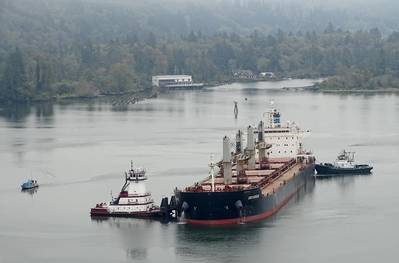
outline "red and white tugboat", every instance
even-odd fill
[[[146,218],[157,218],[162,216],[159,206],[154,205],[154,201],[152,198],[150,193],[146,191],[145,183],[144,182],[147,178],[145,169],[141,168],[133,168],[133,163],[131,163],[131,168],[125,175],[125,182],[117,198],[112,198],[112,201],[108,204],[104,203],[100,203],[90,210],[90,216],[113,217],[123,217]]]

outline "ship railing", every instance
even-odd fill
[[[143,192],[145,193],[135,194],[130,194],[127,196],[132,197],[144,197],[149,196],[152,194],[149,192]]]
[[[255,186],[259,185],[257,186],[263,187],[270,184],[280,177],[281,175],[292,167],[297,164],[297,163],[296,159],[291,159],[291,160],[271,173],[271,174],[259,181],[259,183],[252,183],[248,185]],[[193,186],[190,186],[185,188],[185,192],[212,192],[211,187],[208,188],[210,189],[206,189],[202,186],[209,186],[212,184],[208,183],[197,183]],[[234,186],[224,185],[221,187],[216,184],[215,187],[215,192],[221,192],[238,191],[244,189],[244,187],[242,186]]]
[[[132,197],[143,197],[150,196],[151,194],[150,192],[146,192],[138,194],[130,194],[126,191],[122,191],[119,195],[119,197],[125,197],[123,198]]]
[[[239,191],[244,189],[246,187],[241,186],[218,184],[216,184],[214,190],[214,192],[224,192]],[[205,184],[198,185],[187,187],[185,188],[185,192],[212,192],[212,188],[210,187],[205,188],[202,186],[209,186],[212,184],[207,183]]]
[[[150,204],[154,202],[151,198],[150,200],[142,201],[128,201],[128,204],[131,205],[139,205],[146,204]]]
[[[296,160],[294,158],[287,163],[282,166],[273,172],[268,176],[263,179],[259,182],[259,186],[262,187],[269,185],[279,178],[281,175],[281,174],[285,172],[296,164]]]

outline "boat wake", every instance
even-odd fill
[[[120,178],[120,174],[116,174],[112,173],[113,174],[105,174],[99,175],[86,179],[73,181],[65,182],[57,182],[43,183],[39,186],[48,187],[55,187],[69,185],[82,184],[100,181],[110,180],[114,179],[118,179]]]

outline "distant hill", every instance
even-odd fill
[[[147,0],[0,0],[0,100],[13,101],[42,100],[66,97],[89,97],[101,94],[121,94],[151,88],[150,77],[157,74],[192,74],[195,80],[211,83],[231,81],[232,73],[238,70],[251,70],[256,74],[260,72],[273,72],[280,77],[312,77],[339,76],[321,85],[322,89],[353,89],[357,87],[364,89],[399,87],[399,32],[399,16],[395,13],[399,8],[399,4],[391,0],[333,0]]]
[[[0,48],[12,47],[17,44],[27,47],[41,45],[43,49],[56,48],[63,44],[90,39],[95,42],[104,42],[121,38],[132,38],[145,36],[147,32],[152,32],[156,35],[179,36],[188,34],[192,31],[204,34],[214,34],[218,32],[233,32],[241,34],[249,34],[255,30],[265,33],[274,33],[279,29],[286,31],[323,31],[330,22],[336,27],[348,30],[366,30],[377,27],[385,34],[399,29],[399,16],[395,13],[399,8],[399,2],[392,0],[349,0],[345,1],[339,0],[215,0],[148,0],[144,1],[136,0],[0,0]]]

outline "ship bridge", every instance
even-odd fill
[[[273,146],[267,150],[267,155],[271,158],[278,158],[289,157],[294,158],[303,151],[302,148],[302,141],[304,136],[310,132],[308,131],[304,131],[300,129],[298,125],[294,122],[287,121],[285,125],[281,125],[281,113],[277,109],[273,108],[266,113],[266,120],[265,122],[267,125],[264,130],[265,137],[264,139],[267,144],[271,144]]]

